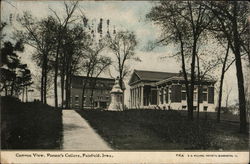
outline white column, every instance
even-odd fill
[[[166,104],[165,97],[166,91],[166,87],[163,87],[163,93],[162,91],[163,97],[163,104]]]
[[[157,86],[157,104],[158,106],[160,101],[159,98],[159,90]]]
[[[130,88],[130,108],[132,108],[132,88]]]
[[[139,89],[137,85],[136,92],[136,106],[138,107],[139,94]]]
[[[135,89],[135,108],[137,104],[136,100],[137,102],[137,88],[135,87],[134,91]]]
[[[141,107],[143,107],[144,106],[143,101],[143,96],[144,98],[143,94],[144,94],[143,90],[143,86],[141,86]]]
[[[133,88],[133,108],[135,108],[135,88]]]
[[[134,89],[132,87],[131,92],[132,97],[131,95],[132,99],[131,102],[131,106],[133,109],[134,105]]]

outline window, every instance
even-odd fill
[[[165,102],[168,103],[168,88],[166,88],[165,91]]]
[[[171,92],[171,90],[169,93],[169,101],[171,101],[171,95],[172,97]]]
[[[182,106],[182,110],[186,110],[187,106]]]
[[[75,95],[75,102],[78,102],[79,100],[79,96],[77,95]]]
[[[83,103],[84,107],[86,104],[86,97],[85,95],[83,99],[84,103],[83,101],[84,105]]]
[[[203,92],[207,92],[207,88],[204,87],[203,90]]]
[[[197,110],[197,106],[193,106],[193,109],[196,110]]]
[[[186,100],[186,92],[183,92],[182,90],[182,96],[181,94],[182,100]]]
[[[186,89],[185,85],[182,85],[182,91],[186,91]]]
[[[194,92],[194,99],[193,97],[194,101],[197,101],[197,92]]]
[[[207,93],[203,93],[202,95],[203,101],[207,101]]]
[[[208,107],[206,106],[204,106],[204,111],[207,111]]]

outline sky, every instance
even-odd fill
[[[110,19],[111,25],[110,27],[119,30],[125,30],[134,31],[138,41],[138,45],[135,52],[136,56],[140,58],[142,62],[136,62],[130,61],[128,64],[133,71],[133,69],[154,71],[175,72],[179,72],[181,68],[180,63],[176,59],[168,57],[173,54],[174,50],[173,46],[164,47],[158,48],[152,51],[147,51],[145,48],[149,41],[153,41],[159,37],[161,33],[161,29],[156,25],[151,22],[146,20],[145,16],[155,4],[149,1],[80,1],[79,6],[90,21],[98,23],[99,19],[102,18],[105,20]],[[14,18],[18,15],[22,15],[23,11],[28,11],[36,18],[40,19],[52,14],[50,8],[56,11],[61,17],[63,14],[63,1],[16,1],[4,0],[1,5],[1,20],[4,21],[9,22],[10,13]],[[237,98],[237,83],[236,79],[235,66],[233,65],[229,70],[225,78],[225,84],[226,88],[232,88],[231,94],[229,99],[231,103],[234,103]],[[25,47],[25,51],[20,55],[23,61],[28,64],[29,67],[34,74],[37,70],[36,65],[31,59],[31,55],[34,50],[29,47]],[[21,28],[14,20],[12,24],[7,26],[5,32],[8,38],[11,36],[13,29]],[[128,102],[129,92],[129,87],[127,84],[127,89],[125,93],[125,101]],[[129,75],[125,81],[126,85],[130,77]],[[80,14],[80,10],[76,10],[76,14]],[[53,105],[53,101],[52,99],[48,101]],[[39,93],[35,96],[39,97]],[[106,54],[111,56],[113,54]]]

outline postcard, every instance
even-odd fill
[[[249,49],[249,2],[241,1],[84,1],[43,1],[3,0],[1,4],[1,80],[0,84],[1,102],[1,163],[193,163],[249,163],[250,56]]]

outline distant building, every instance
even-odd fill
[[[139,108],[162,109],[170,109],[183,110],[187,110],[187,100],[186,95],[185,82],[182,74],[178,73],[160,72],[148,71],[138,70],[134,70],[129,82],[130,88],[130,108]],[[194,110],[196,110],[198,102],[197,101],[198,96],[197,89],[199,85],[201,87],[199,95],[200,105],[200,111],[215,111],[214,98],[214,87],[215,81],[207,79],[198,84],[197,80],[195,83],[194,96]]]
[[[113,86],[115,81],[114,79],[106,78],[89,78],[82,76],[73,76],[72,80],[71,91],[71,99],[70,104],[71,108],[81,108],[82,102],[82,92],[83,84],[87,82],[84,94],[84,108],[101,108],[105,109],[109,106],[111,99],[111,97],[110,92]],[[92,95],[92,91],[93,89],[93,93]]]

